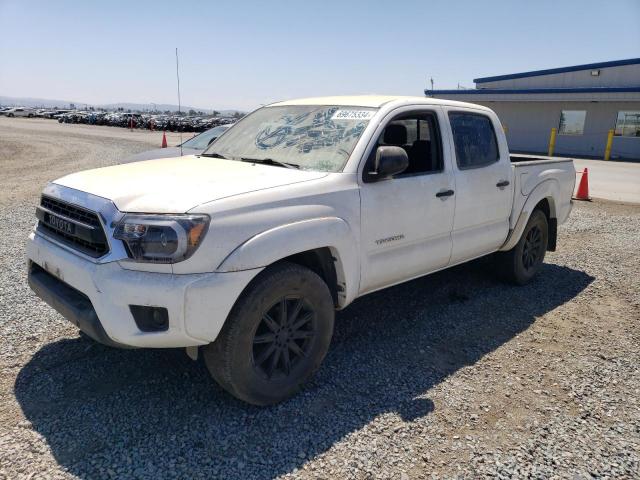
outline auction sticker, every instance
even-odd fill
[[[337,110],[330,119],[335,120],[367,120],[371,119],[374,115],[376,111],[368,110]]]

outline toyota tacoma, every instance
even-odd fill
[[[94,340],[113,347],[185,348],[192,358],[202,355],[213,378],[232,395],[257,406],[276,403],[296,393],[319,367],[330,345],[335,313],[363,295],[490,254],[505,279],[523,286],[539,272],[546,252],[556,248],[557,228],[569,215],[576,174],[571,160],[510,155],[500,120],[491,109],[471,104],[422,97],[356,96],[303,99],[276,103],[257,109],[225,132],[200,155],[145,161],[74,173],[47,184],[42,194],[27,248],[29,282],[34,292]]]

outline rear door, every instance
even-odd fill
[[[445,108],[448,119],[447,125],[451,133],[452,148],[455,158],[456,201],[452,235],[452,252],[450,264],[455,264],[496,251],[503,243],[507,237],[513,196],[511,179],[512,171],[507,146],[499,143],[496,129],[501,128],[496,116],[481,110],[449,108]]]

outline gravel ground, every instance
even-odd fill
[[[524,478],[629,478],[640,477],[640,360],[638,324],[640,317],[640,207],[603,202],[577,203],[570,221],[561,228],[558,253],[549,254],[541,275],[528,287],[507,287],[492,278],[490,262],[481,260],[367,296],[338,314],[334,341],[322,369],[302,394],[276,407],[257,409],[234,400],[213,383],[201,362],[192,362],[179,350],[112,350],[78,336],[76,329],[29,292],[25,278],[24,245],[38,193],[46,181],[69,171],[115,162],[120,156],[157,146],[156,138],[117,129],[82,129],[78,126],[0,119],[0,257],[3,269],[0,292],[0,478],[286,478]]]

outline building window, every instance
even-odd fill
[[[586,116],[586,111],[563,110],[561,113],[558,133],[561,135],[582,135],[584,131],[584,127]]]
[[[620,111],[618,114],[614,134],[615,136],[636,137],[640,137],[640,111]]]

